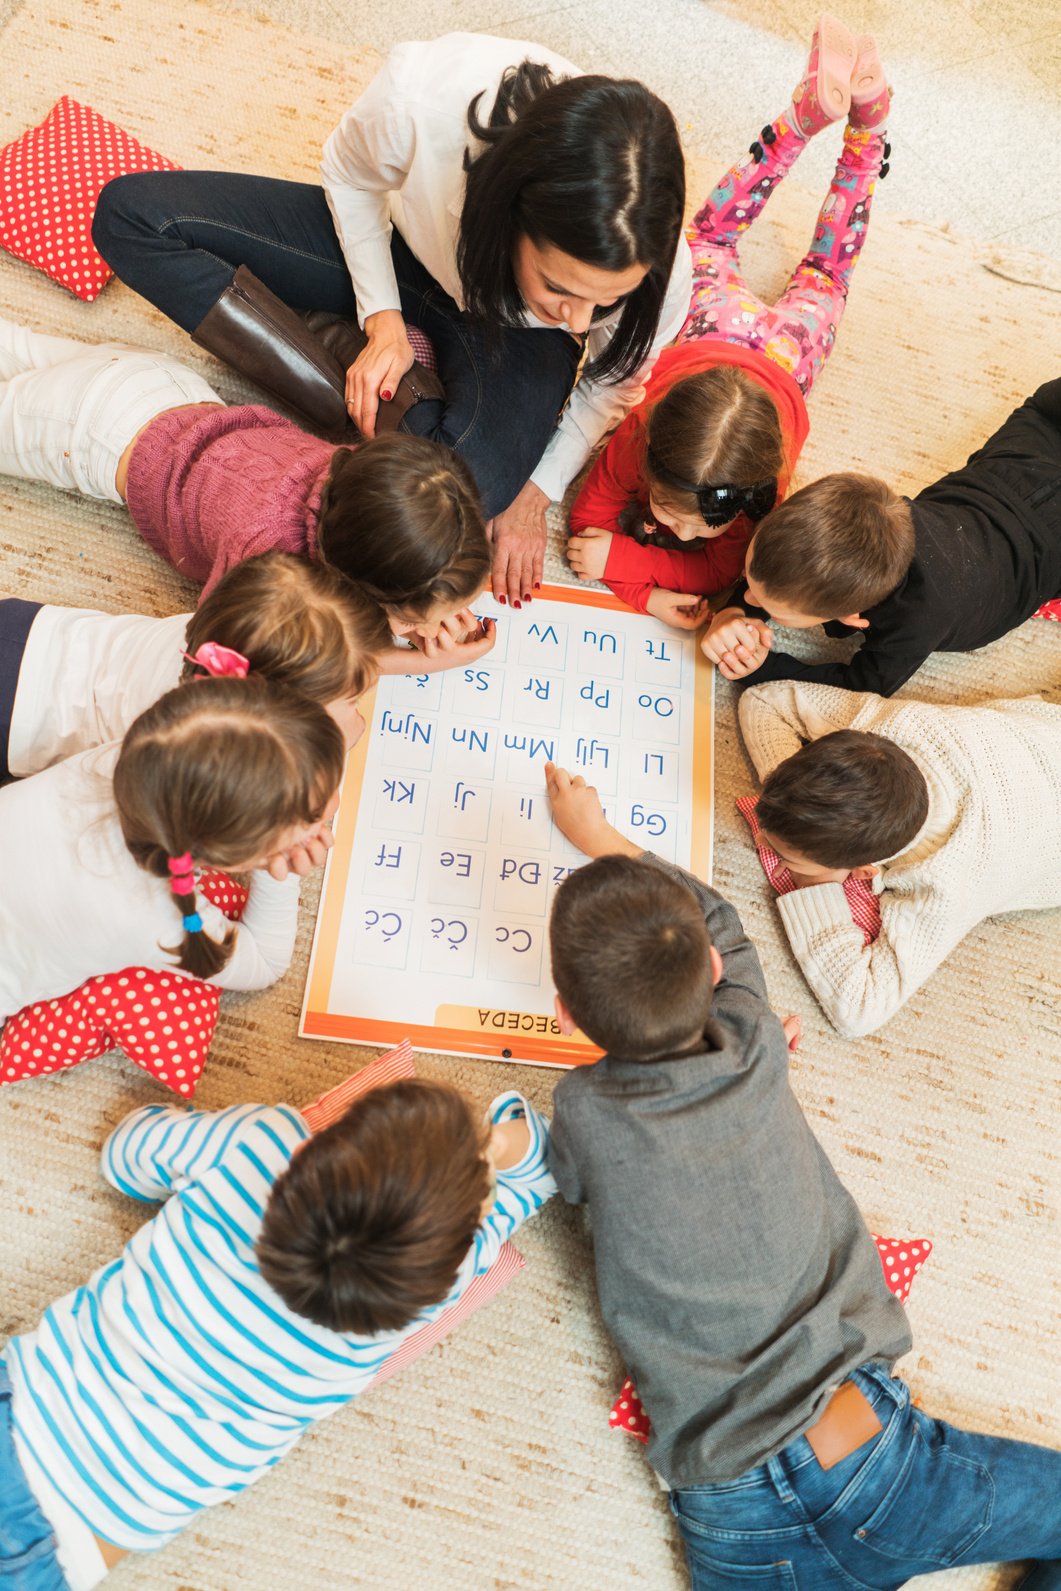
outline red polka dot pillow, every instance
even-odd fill
[[[91,226],[99,194],[105,183],[118,175],[147,170],[181,169],[173,162],[143,144],[92,109],[64,95],[41,123],[0,150],[0,245],[15,256],[35,266],[86,302],[94,301],[113,274],[92,245]]]
[[[0,1086],[75,1066],[117,1049],[185,1100],[193,1096],[215,1032],[220,1008],[220,991],[214,984],[180,973],[131,966],[114,973],[94,976],[69,994],[29,1005],[11,1016],[0,1031]],[[240,921],[248,899],[246,887],[224,874],[204,869],[199,880],[200,893],[233,921]]]

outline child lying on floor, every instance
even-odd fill
[[[208,675],[261,676],[296,689],[325,708],[343,732],[348,749],[365,729],[357,703],[379,674],[380,659],[393,648],[387,618],[379,607],[331,567],[279,551],[248,559],[228,571],[195,611],[159,618],[0,598],[0,778],[29,776],[74,755],[122,738],[138,716],[178,683],[199,681]],[[421,670],[428,671],[434,664],[415,652]]]
[[[154,1105],[127,1116],[103,1146],[102,1174],[121,1193],[162,1206],[113,1261],[47,1311],[37,1327],[10,1340],[0,1366],[0,1578],[32,1557],[36,1579],[17,1582],[54,1591],[90,1591],[125,1553],[162,1547],[214,1503],[229,1500],[272,1468],[316,1421],[334,1413],[377,1378],[386,1363],[492,1265],[504,1241],[556,1190],[545,1164],[547,1124],[517,1093],[499,1095],[482,1124],[465,1097],[441,1083],[412,1080],[372,1089],[313,1137],[306,1118],[292,1107],[243,1105],[210,1114]]]
[[[847,1038],[874,1032],[902,1006],[978,922],[1000,912],[1061,906],[1061,850],[1057,838],[1061,803],[1061,707],[1033,697],[963,707],[891,700],[805,682],[781,681],[745,690],[739,704],[743,737],[764,786],[756,811],[761,839],[789,868],[797,887],[779,898],[778,907],[797,962],[834,1026]],[[853,918],[841,885],[852,872],[879,876],[881,932],[870,946]]]
[[[713,594],[731,585],[743,569],[744,551],[758,521],[784,496],[809,427],[805,399],[833,347],[867,229],[875,183],[888,170],[884,129],[891,98],[874,40],[867,35],[857,39],[831,17],[816,32],[805,73],[788,104],[714,188],[687,233],[693,258],[693,290],[687,324],[656,362],[643,402],[619,426],[592,469],[572,508],[568,559],[581,579],[601,578],[623,601],[679,628],[697,628],[707,616],[707,605],[686,593]],[[814,136],[844,122],[841,154],[809,248],[774,305],[757,300],[741,274],[739,242]]]
[[[892,1366],[912,1346],[908,1320],[887,1287],[870,1232],[802,1113],[789,1082],[787,1036],[768,1004],[762,968],[733,908],[701,882],[645,853],[605,821],[595,790],[551,767],[547,784],[557,825],[593,862],[570,873],[556,892],[550,927],[558,1020],[566,1033],[578,1028],[607,1052],[600,1061],[564,1074],[556,1088],[549,1162],[563,1198],[590,1209],[600,1309],[653,1424],[647,1456],[665,1483],[686,1550],[694,1591],[744,1584],[795,1591],[886,1590],[942,1567],[1020,1558],[1061,1559],[1061,1452],[963,1431],[921,1413]],[[1054,1560],[1032,1571],[1026,1591],[1054,1591],[1061,1565]]]
[[[0,1025],[27,1006],[67,994],[95,976],[134,967],[210,980],[220,988],[256,990],[276,982],[290,963],[297,928],[299,873],[325,861],[346,755],[343,733],[323,706],[278,681],[252,675],[245,678],[210,678],[169,691],[136,719],[122,741],[78,754],[0,790]],[[237,928],[199,894],[203,869],[252,874],[248,905]]]
[[[732,605],[717,614],[701,643],[705,655],[731,680],[797,679],[889,696],[899,689],[935,651],[967,651],[988,645],[1061,596],[1061,378],[1041,386],[966,463],[907,501],[876,478],[855,474],[830,475],[802,489],[762,520],[748,549],[745,580]],[[773,647],[769,618],[782,627],[804,629],[823,624],[829,635],[863,634],[863,644],[849,663],[807,663]]]

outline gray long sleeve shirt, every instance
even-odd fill
[[[811,1131],[789,1085],[787,1044],[780,1023],[769,1007],[760,963],[735,911],[712,890],[679,870],[645,857],[681,879],[697,896],[724,967],[700,1054],[648,1063],[612,1056],[564,1075],[556,1089],[549,1165],[565,1200],[590,1206],[601,1311],[653,1424],[648,1458],[672,1489],[730,1480],[765,1461],[814,1423],[831,1391],[854,1367],[870,1361],[890,1367],[913,1343],[904,1310],[886,1287],[877,1251],[859,1212]]]

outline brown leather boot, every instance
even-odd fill
[[[345,401],[345,368],[308,328],[303,318],[280,300],[244,266],[238,267],[232,282],[192,333],[193,340],[325,432],[357,434],[350,424]]]
[[[380,402],[377,414],[376,433],[396,431],[403,416],[416,403],[424,399],[444,400],[445,390],[437,375],[415,361],[411,368],[401,379],[393,399]],[[313,311],[303,315],[306,325],[342,366],[345,373],[367,345],[368,338],[356,321],[324,311]]]

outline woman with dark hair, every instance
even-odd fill
[[[685,169],[674,119],[666,107],[640,83],[581,75],[571,63],[539,46],[472,34],[451,34],[437,40],[398,46],[325,145],[321,186],[207,171],[145,173],[114,179],[100,196],[93,233],[97,247],[119,276],[189,331],[198,342],[330,431],[351,422],[366,436],[395,427],[454,446],[472,467],[494,539],[494,593],[518,606],[541,579],[547,503],[559,499],[593,447],[640,396],[642,378],[687,317],[691,279],[690,256],[682,235]],[[441,384],[415,365],[407,325],[421,328],[433,346]]]

